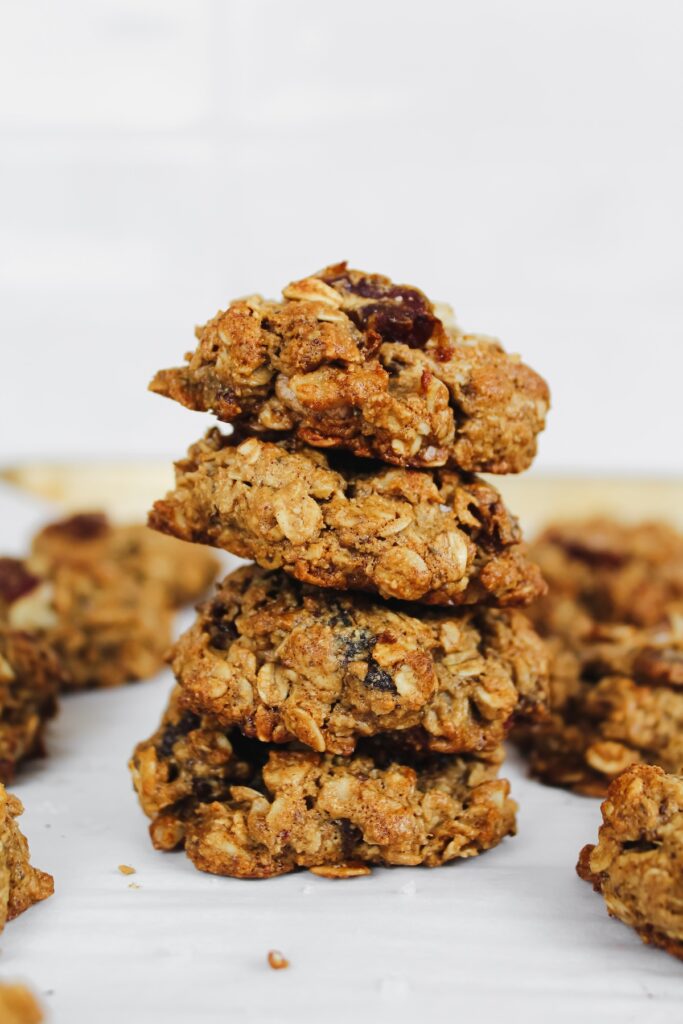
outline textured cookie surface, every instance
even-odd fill
[[[660,767],[640,765],[631,768],[611,783],[602,807],[603,820],[597,844],[586,846],[581,853],[577,869],[581,877],[593,884],[595,889],[602,894],[610,914],[636,930],[644,942],[654,944],[683,959],[683,790],[683,778],[665,773]]]
[[[494,338],[464,334],[415,287],[395,285],[386,277],[351,270],[341,263],[290,285],[283,292],[284,302],[272,302],[255,295],[235,302],[197,331],[198,344],[185,366],[158,372],[150,388],[193,409],[213,412],[221,420],[237,423],[255,432],[287,432],[318,448],[340,448],[397,465],[436,466],[450,463],[468,471],[517,472],[526,468],[535,455],[537,434],[543,429],[550,396],[545,381],[516,357],[508,355]]]
[[[526,556],[517,522],[508,513],[497,491],[481,480],[447,470],[425,471],[380,466],[345,455],[337,457],[294,443],[225,437],[213,429],[176,466],[176,489],[153,507],[149,525],[185,540],[211,544],[256,561],[265,568],[282,568],[298,579],[321,587],[374,591],[386,597],[440,604],[525,605],[545,589],[538,569]]]
[[[500,744],[513,720],[521,716],[541,717],[546,706],[547,662],[545,647],[520,611],[488,609],[424,609],[396,602],[390,604],[362,595],[323,590],[299,583],[283,574],[246,566],[225,578],[213,599],[201,607],[195,623],[174,646],[172,665],[183,692],[182,705],[193,712],[213,714],[225,728],[235,724],[246,734],[262,741],[282,743],[296,740],[318,752],[350,754],[361,737],[394,730],[409,730],[413,745],[449,753],[491,750]]]
[[[43,734],[47,723],[57,711],[57,699],[62,679],[62,672],[57,658],[45,643],[29,633],[9,629],[0,623],[0,782],[11,781],[19,764],[26,759],[44,752]]]
[[[202,595],[215,574],[217,563],[210,553],[162,537],[143,526],[120,527],[111,525],[101,514],[81,514],[46,527],[35,538],[27,560],[0,559],[0,615],[12,628],[41,636],[58,657],[64,674],[63,684],[66,689],[112,686],[153,675],[160,667],[170,639],[174,607]]]
[[[370,864],[434,865],[483,852],[515,831],[515,810],[507,781],[496,778],[502,754],[497,750],[485,758],[419,755],[391,737],[368,741],[354,756],[346,758],[285,747],[277,748],[243,738],[237,731],[227,732],[210,716],[195,716],[182,711],[176,690],[158,732],[137,747],[130,765],[143,810],[153,819],[150,830],[155,847],[170,850],[182,844],[197,867],[212,873],[248,878],[270,877],[304,867],[332,878],[367,873]]]
[[[4,928],[5,924],[23,912],[35,903],[48,897],[53,893],[54,885],[52,876],[32,867],[29,861],[29,850],[27,842],[19,828],[16,819],[24,811],[21,802],[14,796],[6,792],[4,786],[0,785],[0,932]]]

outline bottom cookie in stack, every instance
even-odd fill
[[[337,878],[369,873],[369,865],[438,865],[485,851],[515,832],[515,803],[509,797],[509,783],[496,777],[503,757],[500,747],[481,755],[450,756],[415,751],[399,732],[361,741],[351,757],[310,752],[295,744],[276,746],[245,738],[238,730],[221,727],[213,716],[183,711],[181,689],[176,687],[158,731],[136,748],[130,767],[143,810],[153,820],[150,830],[154,846],[165,851],[183,846],[197,868],[216,874],[262,879],[305,867],[320,875]]]
[[[633,764],[653,762],[674,773],[683,770],[683,539],[670,528],[655,524],[626,526],[603,519],[548,528],[533,550],[550,584],[550,594],[530,610],[538,630],[546,639],[551,657],[550,716],[546,722],[522,723],[514,737],[527,755],[533,773],[546,782],[592,796],[603,796],[611,780]]]

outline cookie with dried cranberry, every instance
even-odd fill
[[[344,454],[325,453],[291,440],[274,443],[253,437],[224,436],[214,429],[190,449],[187,457],[176,464],[176,489],[155,504],[148,521],[154,528],[185,540],[214,545],[270,568],[281,568],[301,581],[325,588],[365,590],[392,598],[438,604],[524,605],[543,592],[545,586],[536,566],[527,558],[519,527],[492,486],[479,479],[445,469],[430,471],[382,466]]]
[[[351,270],[343,262],[287,286],[279,303],[255,295],[235,302],[197,331],[198,344],[183,367],[159,371],[150,389],[193,409],[212,412],[220,419],[257,433],[292,434],[313,447],[336,448],[397,465],[420,467],[451,465],[467,471],[506,473],[525,470],[535,455],[537,434],[543,429],[550,398],[545,380],[491,338],[462,332],[454,323],[447,307],[436,307],[417,287],[394,284],[384,276]]]
[[[368,873],[370,864],[435,865],[484,852],[515,831],[515,805],[509,796],[509,782],[496,776],[503,756],[500,749],[480,758],[418,753],[386,736],[366,741],[353,757],[347,758],[264,744],[220,727],[212,716],[186,718],[175,693],[158,733],[137,747],[130,766],[143,809],[152,820],[150,831],[154,846],[165,851],[182,845],[199,870],[245,878],[267,878],[304,867],[332,879]]]
[[[247,735],[265,742],[287,743],[295,740],[316,751],[350,755],[360,738],[396,730],[408,730],[414,746],[442,752],[478,752],[498,747],[515,719],[543,717],[546,705],[547,659],[545,648],[522,612],[481,608],[457,610],[423,609],[396,602],[388,603],[362,595],[325,590],[296,582],[284,574],[248,566],[225,577],[212,600],[200,607],[196,622],[175,644],[170,662],[182,688],[181,705],[198,714],[211,713],[223,727],[237,726]]]
[[[577,868],[580,877],[589,882],[604,898],[609,914],[636,930],[644,943],[657,946],[683,960],[683,875],[680,868],[683,855],[683,779],[650,765],[637,765],[626,771],[610,785],[602,809],[603,823],[600,828],[597,845],[588,845],[582,850]]]
[[[0,931],[4,929],[5,924],[23,912],[35,903],[52,895],[54,888],[54,881],[51,875],[34,868],[30,863],[30,856],[28,844],[18,825],[16,820],[23,812],[23,805],[18,798],[6,792],[4,786],[0,785]]]
[[[51,648],[33,635],[21,631],[8,629],[0,623],[0,782],[8,782],[13,779],[18,766],[26,760],[44,753],[44,735],[47,724],[57,711],[57,699],[63,676],[59,662]]]
[[[158,671],[170,641],[174,611],[181,602],[201,596],[214,576],[218,563],[210,553],[155,534],[144,526],[114,526],[101,514],[80,514],[48,526],[35,536],[28,559],[0,559],[0,615],[11,629],[30,632],[50,646],[61,664],[64,688],[107,687],[149,677]]]

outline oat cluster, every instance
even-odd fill
[[[338,265],[284,288],[282,302],[253,297],[234,302],[197,332],[198,345],[185,366],[156,374],[151,389],[232,425],[229,435],[214,427],[176,465],[176,487],[150,512],[149,525],[176,538],[223,549],[257,563],[229,574],[170,653],[177,684],[157,732],[137,746],[130,764],[134,783],[157,849],[183,848],[198,868],[212,873],[259,879],[303,868],[333,879],[368,873],[371,865],[435,865],[481,853],[515,831],[515,805],[500,774],[503,740],[518,721],[543,718],[547,703],[547,653],[521,608],[545,592],[545,584],[497,490],[474,472],[516,472],[529,466],[549,404],[546,382],[492,339],[465,334],[418,289]]]

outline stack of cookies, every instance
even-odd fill
[[[181,539],[211,545],[256,562],[228,575],[171,653],[177,684],[157,733],[137,746],[130,766],[155,847],[166,850],[183,845],[197,868],[242,877],[268,877],[303,867],[330,878],[366,874],[371,864],[435,865],[484,851],[515,831],[515,805],[500,771],[503,738],[518,717],[535,718],[546,708],[546,650],[521,610],[545,589],[539,571],[527,557],[517,525],[494,488],[473,472],[515,473],[530,465],[549,402],[545,382],[493,339],[461,333],[447,308],[435,307],[418,289],[337,265],[287,287],[280,302],[253,296],[235,302],[197,332],[198,345],[183,367],[159,372],[151,389],[233,425],[229,435],[212,428],[176,466],[176,487],[150,514],[150,526]]]

